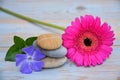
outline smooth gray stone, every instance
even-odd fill
[[[42,60],[43,62],[44,60],[44,67],[42,68],[55,68],[59,67],[63,65],[67,62],[67,58],[66,57],[58,58],[53,58],[47,57]]]
[[[67,51],[65,47],[61,46],[60,48],[53,50],[49,50],[41,49],[42,51],[46,56],[58,58],[63,57],[66,55]]]
[[[64,57],[66,55],[67,51],[65,47],[61,46],[60,48],[53,50],[47,50],[43,49],[38,46],[37,45],[35,40],[33,43],[33,45],[35,48],[39,48],[45,55],[49,57],[53,57],[57,58]]]
[[[33,45],[35,48],[39,48],[39,46],[37,44],[36,39],[33,43]]]

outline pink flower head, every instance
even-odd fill
[[[67,55],[66,55],[69,60],[70,58],[70,61],[75,62],[77,66],[83,66],[81,65],[88,66],[92,66],[90,65],[96,66],[96,64],[102,64],[105,59],[106,61],[106,57],[107,59],[111,53],[112,49],[111,47],[113,44],[114,38],[115,40],[113,31],[111,31],[111,26],[109,26],[105,21],[101,26],[101,21],[99,17],[94,18],[92,15],[87,15],[83,16],[79,17],[81,18],[76,18],[71,24],[71,26],[68,26],[65,31],[65,32],[62,36],[63,42],[63,46],[67,48]]]

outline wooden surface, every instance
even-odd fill
[[[24,38],[24,39],[31,36],[37,36],[44,33],[57,33],[61,34],[64,32],[54,29],[52,29],[38,25],[33,24],[17,18],[0,11],[0,80],[120,80],[120,0],[0,0],[0,6],[4,7],[13,11],[33,18],[51,23],[57,24],[58,25],[65,26],[69,25],[72,20],[74,20],[75,17],[87,14],[91,14],[95,16],[100,16],[102,20],[102,22],[106,21],[111,25],[113,30],[114,30],[116,39],[113,46],[113,51],[111,56],[101,65],[94,67],[87,68],[83,67],[77,67],[73,64],[69,62],[68,62],[63,66],[59,68],[53,69],[44,69],[43,71],[39,72],[32,72],[34,73],[28,75],[20,73],[18,68],[16,67],[14,62],[6,62],[5,63],[4,58],[8,49],[13,43],[13,36],[16,35]]]

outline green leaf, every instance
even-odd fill
[[[13,45],[8,49],[5,59],[5,61],[15,61],[15,58],[16,54],[21,54],[22,52],[22,48],[26,47],[25,46],[25,41],[21,38],[17,36],[14,36],[14,45]]]
[[[15,58],[16,54],[22,53],[22,51],[18,46],[14,44],[15,45],[13,45],[8,49],[5,59],[5,61],[15,61]]]
[[[31,46],[33,43],[37,38],[38,37],[29,37],[31,38],[27,38],[25,42],[27,46]]]
[[[25,43],[24,39],[21,38],[17,36],[14,36],[14,41],[15,45],[19,47],[20,48],[21,48],[25,47]]]
[[[38,38],[36,37],[31,37],[27,39],[26,40],[25,42],[24,39],[21,38],[17,36],[14,36],[14,45],[13,45],[8,49],[5,59],[5,61],[15,61],[15,58],[16,54],[22,54],[22,48],[29,46],[31,46],[36,39]]]

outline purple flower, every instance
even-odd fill
[[[42,69],[43,65],[44,67],[44,62],[43,61],[39,61],[44,58],[45,58],[45,56],[37,47],[36,49],[32,46],[28,46],[30,47],[22,48],[22,51],[27,54],[16,54],[16,66],[21,65],[20,70],[22,73],[26,73],[27,74],[32,73],[32,70],[37,71],[43,70]]]

